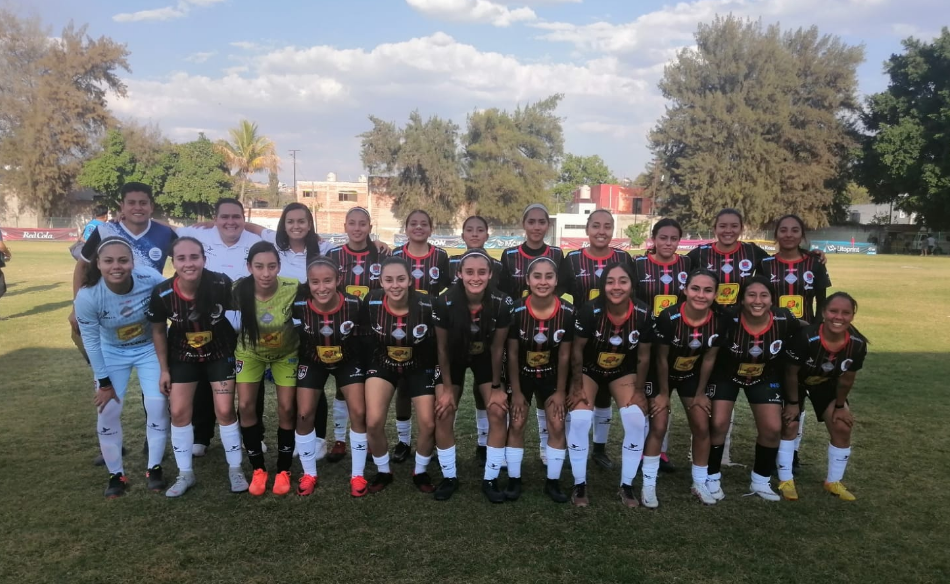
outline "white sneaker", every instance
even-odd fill
[[[205,457],[207,450],[207,446],[203,444],[199,444],[195,443],[192,448],[192,453],[193,457]]]
[[[660,505],[656,496],[656,490],[655,486],[644,486],[641,491],[641,503],[645,508],[655,509]]]
[[[230,483],[230,491],[233,493],[241,493],[245,492],[249,489],[249,485],[241,467],[237,466],[238,467],[229,467],[228,476]]]
[[[180,472],[174,484],[166,490],[166,497],[175,498],[182,496],[188,489],[196,484],[196,480],[193,471],[186,471],[184,472]]]
[[[717,479],[713,480],[706,480],[706,486],[709,493],[716,501],[720,501],[725,498],[725,494],[721,487],[721,480]]]
[[[717,503],[717,500],[710,493],[706,485],[693,482],[691,489],[691,493],[697,497],[704,505],[713,505]]]
[[[327,452],[327,442],[325,439],[317,438],[316,441],[316,460],[319,461],[323,460],[326,456]]]
[[[781,500],[781,496],[773,491],[769,483],[758,483],[752,482],[750,485],[750,492],[746,495],[756,495],[768,501],[773,501],[777,502]]]

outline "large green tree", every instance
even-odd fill
[[[604,161],[598,155],[586,156],[579,156],[567,153],[560,165],[558,182],[552,189],[552,198],[555,206],[554,213],[563,211],[572,199],[572,193],[582,185],[616,184],[617,180]]]
[[[927,226],[935,230],[950,230],[950,29],[944,27],[940,35],[931,42],[910,38],[903,41],[904,53],[892,55],[884,66],[890,80],[887,90],[869,97],[863,121],[868,133],[863,144],[862,181],[875,201],[881,203],[894,203],[896,208],[918,214]]]
[[[239,196],[246,207],[251,208],[247,199],[247,186],[249,175],[260,172],[278,172],[280,160],[276,153],[276,148],[272,141],[265,136],[259,133],[257,124],[246,120],[241,120],[238,126],[229,130],[229,140],[219,140],[216,144],[216,148],[224,157],[228,166],[240,179],[240,189]]]
[[[114,208],[118,205],[122,185],[133,180],[151,185],[155,194],[162,192],[172,161],[168,158],[173,147],[156,128],[129,122],[107,131],[99,152],[84,162],[77,180],[78,185],[91,189],[102,195],[107,203]]]
[[[214,204],[219,198],[230,196],[232,181],[225,158],[203,134],[199,134],[198,139],[190,142],[174,145],[168,157],[168,176],[161,193],[155,201],[164,208],[167,214],[175,217],[199,219],[211,216]]]
[[[678,217],[690,228],[707,228],[720,207],[740,208],[750,225],[758,228],[790,210],[799,213],[811,227],[826,226],[836,192],[845,188],[847,182],[841,179],[856,141],[848,117],[856,111],[856,67],[863,59],[863,47],[849,47],[835,37],[820,35],[815,27],[782,33],[780,28],[729,16],[698,27],[695,49],[685,49],[665,70],[659,89],[671,102],[649,139],[660,168],[657,193],[662,211]]]
[[[36,18],[21,18],[9,10],[0,10],[0,161],[0,181],[17,194],[21,202],[43,214],[65,211],[67,194],[73,189],[84,159],[95,150],[104,131],[114,121],[105,103],[109,92],[123,97],[127,89],[118,76],[117,70],[129,71],[127,48],[107,37],[91,38],[85,26],[77,27],[70,22],[57,37]]]
[[[361,160],[363,165],[367,170],[370,176],[390,176],[395,172],[397,164],[397,158],[402,142],[402,130],[393,122],[388,122],[370,114],[369,118],[373,125],[372,129],[359,135],[361,139]]]

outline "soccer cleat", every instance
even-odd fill
[[[230,484],[230,491],[233,493],[242,493],[249,490],[249,485],[242,469],[239,465],[235,467],[229,467],[228,476]]]
[[[368,492],[368,484],[366,480],[363,476],[353,476],[350,481],[351,493],[351,497],[364,497]]]
[[[296,490],[298,496],[308,496],[312,494],[318,482],[318,477],[313,475],[307,475],[305,474],[299,478],[298,482],[297,491]],[[275,481],[275,487],[276,485],[276,479]]]
[[[592,456],[592,460],[600,467],[606,470],[613,470],[614,465],[604,448],[603,450],[596,448],[596,444]]]
[[[109,482],[104,494],[107,499],[115,499],[125,494],[127,487],[127,478],[121,473],[110,474]]]
[[[559,481],[555,479],[546,479],[544,487],[544,493],[548,495],[551,499],[553,501],[557,503],[566,503],[571,499],[561,491]]]
[[[152,491],[157,492],[164,490],[166,486],[161,465],[156,465],[146,470],[147,488]]]
[[[249,493],[254,496],[262,496],[266,491],[266,486],[268,478],[268,472],[263,469],[259,468],[254,470],[248,490]]]
[[[778,490],[783,498],[788,501],[797,501],[799,497],[797,491],[794,480],[789,480],[785,481],[781,481],[778,486]]]
[[[839,481],[830,483],[825,481],[824,485],[824,489],[828,492],[836,496],[843,501],[855,501],[856,497]]]
[[[572,505],[576,507],[589,507],[589,500],[586,493],[586,483],[581,483],[579,484],[575,484],[572,490],[571,499]]]
[[[434,499],[440,501],[445,501],[451,498],[451,497],[458,488],[459,482],[457,478],[454,477],[450,478],[444,478],[435,490],[434,493]]]
[[[207,450],[207,445],[195,443],[192,447],[192,457],[205,457]]]
[[[104,466],[105,464],[104,458],[100,452],[94,460],[93,463],[94,466]],[[127,455],[127,450],[123,446],[122,451],[123,457]]]
[[[656,509],[659,505],[658,499],[656,495],[656,486],[643,486],[641,490],[641,501],[644,507],[651,509]]]
[[[368,491],[375,494],[381,491],[394,481],[393,473],[382,473],[380,472],[375,475],[368,487]]]
[[[693,482],[691,489],[691,493],[695,496],[705,505],[714,505],[717,503],[717,499],[713,497],[705,483],[699,483]]]
[[[174,484],[165,491],[166,497],[175,498],[182,496],[187,490],[196,484],[196,480],[193,471],[183,471],[179,473]]]
[[[769,483],[758,483],[752,482],[750,485],[750,491],[747,496],[755,495],[767,501],[777,502],[781,500],[780,496],[772,490]]]
[[[329,453],[325,456],[327,461],[333,463],[338,462],[343,459],[346,454],[346,443],[342,441],[335,441],[333,446]]]
[[[289,471],[282,471],[277,473],[272,488],[272,494],[279,496],[287,495],[291,489],[291,477]]]
[[[394,448],[392,454],[392,462],[397,463],[402,463],[410,456],[411,452],[411,448],[409,444],[402,442],[398,442]]]
[[[504,493],[505,497],[508,501],[515,501],[521,496],[522,490],[522,481],[521,477],[509,477]]]
[[[435,492],[435,488],[428,473],[426,471],[421,473],[413,473],[412,479],[414,484],[420,492],[428,494]]]
[[[675,465],[668,457],[667,453],[663,452],[660,456],[659,472],[670,473],[675,472],[677,467]]]
[[[713,480],[711,479],[706,481],[706,487],[711,496],[717,501],[721,501],[725,498],[725,494],[721,487],[721,480],[717,479]]]
[[[618,493],[621,501],[627,508],[635,508],[639,506],[639,503],[634,493],[632,485],[622,484]]]
[[[479,465],[484,466],[487,460],[487,447],[478,445],[475,451],[475,460]]]
[[[497,479],[490,480],[482,480],[482,492],[491,503],[503,503],[506,499],[506,494],[500,490],[497,483]]]

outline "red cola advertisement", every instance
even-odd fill
[[[77,229],[59,229],[61,228],[39,229],[0,227],[4,241],[77,241]]]

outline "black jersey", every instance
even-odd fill
[[[694,323],[688,322],[683,309],[683,303],[679,303],[662,311],[654,320],[655,342],[669,347],[668,357],[669,379],[678,381],[688,379],[699,373],[702,357],[710,347],[718,347],[720,337],[728,327],[726,319],[711,311],[703,321]]]
[[[430,244],[428,253],[418,257],[412,255],[408,250],[408,243],[393,250],[392,255],[396,257],[401,257],[409,263],[410,275],[413,279],[415,288],[419,292],[436,296],[442,292],[451,281],[451,275],[448,256],[444,249]]]
[[[716,377],[720,379],[728,379],[741,386],[751,386],[765,378],[777,368],[784,356],[785,345],[801,328],[799,322],[787,309],[772,306],[769,325],[766,329],[754,334],[749,331],[741,315],[729,319],[730,326],[728,332],[719,338],[720,351],[717,356]]]
[[[769,279],[774,305],[789,309],[795,317],[810,323],[816,318],[816,300],[824,299],[826,290],[832,285],[826,268],[815,255],[806,254],[800,259],[791,263],[774,255],[763,259],[758,266],[756,273]]]
[[[177,284],[178,276],[174,276],[153,288],[147,312],[147,319],[153,323],[170,323],[168,330],[168,359],[188,363],[213,361],[234,356],[238,336],[225,315],[225,311],[232,310],[232,281],[225,274],[204,270],[198,294],[210,294],[213,308],[208,315],[198,313],[196,301],[182,296]],[[210,290],[200,289],[201,286],[209,286]]]
[[[332,248],[326,253],[327,257],[338,265],[342,274],[341,291],[351,294],[361,299],[365,298],[370,291],[380,288],[380,281],[381,263],[385,256],[379,252],[374,243],[369,240],[367,249],[358,252],[354,251],[346,244]]]
[[[490,257],[491,272],[490,287],[501,290],[499,285],[502,272],[502,265],[499,260]],[[457,254],[449,258],[449,271],[451,279],[449,283],[453,284],[459,281],[458,271],[460,266],[461,259],[464,254]]]
[[[514,247],[505,249],[501,257],[502,270],[499,289],[515,300],[526,297],[529,293],[526,275],[527,268],[532,261],[539,257],[545,256],[551,258],[555,264],[555,272],[559,271],[563,257],[563,251],[559,247],[544,245],[540,248],[535,250],[529,248],[524,244]],[[563,287],[559,282],[558,291]]]
[[[499,291],[491,290],[486,293],[482,307],[475,311],[469,310],[470,318],[469,334],[462,338],[450,337],[449,355],[453,363],[468,364],[472,358],[488,352],[497,330],[508,328],[511,322],[511,311],[513,303],[510,297]],[[453,301],[447,292],[433,300],[433,318],[435,326],[450,332],[456,329],[452,311]],[[466,344],[468,348],[456,346],[460,342]],[[482,318],[486,314],[491,314],[491,319]],[[484,308],[486,303],[490,305],[487,313]],[[464,355],[464,359],[457,358]]]
[[[587,339],[583,353],[583,367],[599,374],[608,375],[622,370],[632,372],[636,371],[638,346],[642,343],[648,344],[653,342],[653,322],[646,304],[640,301],[635,302],[630,300],[626,315],[616,321],[599,302],[590,302],[579,310],[575,325],[575,333],[577,337]]]
[[[435,333],[433,326],[431,298],[424,294],[411,294],[408,314],[395,316],[388,308],[388,302],[382,290],[372,291],[362,303],[360,321],[365,330],[368,346],[372,352],[371,365],[380,366],[399,373],[409,370],[432,368],[436,363]]]
[[[299,355],[301,362],[319,363],[330,370],[341,364],[359,360],[359,351],[358,338],[362,331],[360,325],[360,301],[355,295],[339,293],[339,303],[336,309],[330,312],[321,312],[314,305],[308,293],[302,293],[297,296],[292,308],[292,314],[295,321],[299,321],[298,332],[300,340]]]
[[[559,365],[567,367],[568,363],[558,364],[558,350],[562,342],[572,342],[575,328],[575,312],[572,304],[555,297],[555,309],[549,318],[541,320],[536,318],[530,306],[531,296],[515,301],[512,310],[512,316],[509,332],[509,339],[518,339],[519,349],[518,356],[521,375],[530,377],[543,378],[556,376]]]
[[[719,279],[716,302],[723,306],[729,306],[737,304],[740,285],[749,277],[753,275],[754,269],[764,259],[769,256],[765,251],[755,244],[747,242],[739,242],[738,247],[732,252],[727,254],[719,251],[716,243],[703,245],[690,251],[687,256],[690,260],[690,269],[700,269],[704,268],[716,274]]]
[[[848,331],[844,345],[836,351],[828,350],[823,339],[823,324],[815,323],[798,331],[792,338],[786,350],[786,360],[800,366],[798,378],[801,385],[808,386],[815,386],[834,381],[842,374],[849,371],[858,372],[862,367],[867,354],[867,341],[856,332]]]
[[[586,303],[599,295],[599,281],[604,268],[613,263],[628,265],[632,264],[632,258],[628,253],[612,248],[610,254],[602,258],[597,258],[590,255],[588,249],[584,248],[580,250],[574,250],[568,253],[560,265],[558,283],[561,290],[572,295],[574,305],[579,314],[581,309]]]
[[[673,261],[665,264],[656,260],[655,253],[634,258],[633,262],[635,278],[634,286],[636,298],[646,303],[651,309],[654,317],[658,316],[663,310],[672,306],[685,299],[684,292],[690,266],[690,259],[686,256],[676,255]]]

